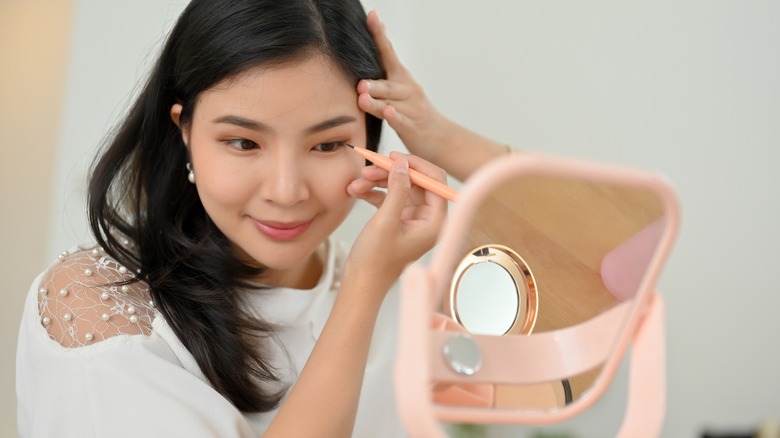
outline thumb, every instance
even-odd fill
[[[387,195],[379,210],[382,216],[396,220],[400,218],[407,201],[411,188],[411,183],[409,175],[409,162],[406,157],[401,156],[394,161],[389,174]]]

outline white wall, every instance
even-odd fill
[[[706,428],[751,428],[768,419],[780,420],[780,375],[780,324],[776,310],[780,305],[780,280],[773,272],[780,263],[779,196],[780,128],[780,59],[778,55],[780,3],[765,1],[692,0],[649,2],[533,2],[510,0],[487,0],[479,3],[441,0],[368,0],[364,3],[379,10],[400,53],[440,109],[452,118],[514,147],[659,170],[669,176],[679,191],[683,207],[683,230],[660,284],[667,301],[669,388],[665,437],[697,436]],[[185,1],[144,0],[130,5],[120,1],[78,0],[75,8],[70,67],[61,135],[48,258],[86,236],[82,211],[84,170],[96,145],[123,109],[167,28]],[[590,414],[563,427],[583,437],[607,436],[615,430],[625,397],[620,383]],[[349,236],[370,210],[364,208],[342,232]],[[493,436],[516,436],[516,428],[498,427]]]
[[[71,36],[71,52],[57,170],[57,180],[54,186],[55,205],[50,227],[52,236],[49,246],[50,258],[76,244],[90,241],[85,212],[85,194],[88,168],[101,142],[124,113],[154,60],[165,36],[187,0],[146,0],[130,2],[97,0],[75,0],[74,5],[73,32]]]

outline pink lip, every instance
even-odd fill
[[[311,224],[312,220],[291,223],[268,221],[263,221],[253,220],[256,227],[262,234],[271,239],[276,240],[288,240],[295,239],[306,231]]]

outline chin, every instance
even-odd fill
[[[301,244],[286,248],[282,245],[273,245],[277,247],[265,249],[261,253],[255,252],[254,255],[248,251],[248,258],[257,264],[271,270],[282,271],[293,269],[308,259],[317,249],[319,245],[310,246]]]

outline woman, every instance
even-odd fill
[[[242,1],[193,0],[178,19],[142,92],[96,164],[89,187],[89,217],[97,245],[68,251],[34,282],[24,313],[17,361],[20,435],[27,436],[350,436],[399,436],[402,432],[393,409],[391,372],[394,343],[394,300],[385,298],[404,267],[431,248],[446,214],[446,201],[409,184],[409,167],[444,182],[445,172],[421,158],[399,154],[390,172],[368,166],[346,144],[376,150],[383,116],[413,151],[440,164],[463,179],[480,160],[467,159],[467,167],[439,152],[448,141],[439,134],[455,126],[436,113],[397,60],[374,13],[367,19],[358,0]],[[329,238],[359,197],[378,207],[348,252]],[[501,147],[486,141],[468,153],[485,159],[501,151]],[[465,147],[471,134],[457,126],[461,140],[451,147]],[[384,81],[379,55],[389,75]]]

